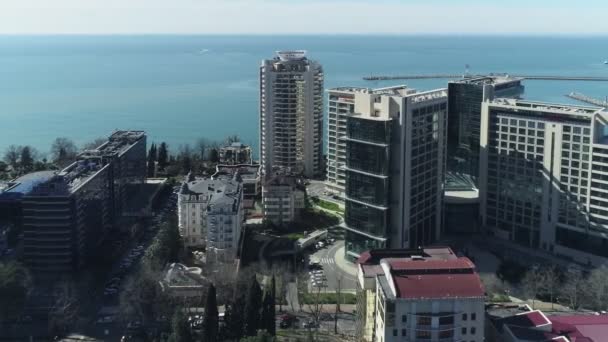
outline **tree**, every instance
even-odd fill
[[[49,329],[52,335],[54,335],[68,331],[70,327],[78,317],[79,305],[78,297],[74,286],[71,282],[65,281],[61,281],[56,287],[54,291],[54,302],[49,314]]]
[[[567,272],[565,282],[563,286],[560,290],[560,296],[567,299],[569,307],[575,310],[579,308],[582,302],[585,292],[586,280],[581,271],[574,269]]]
[[[104,138],[98,137],[91,141],[84,144],[83,143],[82,150],[90,150],[95,149],[106,142],[108,140]]]
[[[276,288],[274,275],[271,280],[270,288],[268,288],[264,295],[261,320],[261,328],[267,331],[270,335],[274,336],[276,333],[276,328],[275,315],[276,317],[275,308],[275,288]]]
[[[231,144],[236,142],[240,142],[240,138],[239,136],[235,134],[236,135],[231,135],[227,137],[226,138],[226,144],[230,145]]]
[[[34,149],[29,146],[25,146],[21,148],[20,155],[20,164],[22,171],[26,173],[31,172],[34,168],[35,155],[36,153]]]
[[[560,274],[554,266],[551,266],[544,269],[541,274],[543,288],[549,297],[553,310],[554,306],[554,299],[555,295],[558,291],[558,288],[561,283],[561,279]]]
[[[77,152],[76,146],[73,141],[65,137],[56,138],[51,147],[51,155],[53,160],[59,167],[63,167],[69,165],[75,159]]]
[[[590,274],[587,281],[587,292],[589,295],[590,307],[596,310],[605,310],[608,305],[608,268],[602,265],[602,266],[593,270]]]
[[[215,287],[212,283],[209,287],[207,294],[207,298],[205,308],[204,321],[203,325],[204,329],[204,342],[214,342],[218,340],[219,320],[218,315],[218,311],[216,299],[216,291]]]
[[[181,145],[180,147],[180,151],[178,157],[178,159],[180,163],[183,174],[186,174],[192,170],[192,164],[193,166],[192,157],[192,149],[189,144],[185,144],[187,145]]]
[[[20,147],[19,147],[15,145],[10,145],[5,152],[4,157],[4,161],[8,164],[15,170],[17,169],[19,165],[20,151]]]
[[[149,151],[148,155],[147,164],[147,177],[151,178],[155,176],[155,172],[156,154],[156,147],[153,143]]]
[[[242,309],[240,309],[244,307],[244,296],[237,296],[233,302],[226,305],[225,313],[224,318],[224,324],[220,332],[220,340],[224,341],[227,340],[239,340],[243,336],[244,330],[244,313]]]
[[[168,147],[166,143],[165,142],[161,142],[160,146],[159,146],[157,159],[159,168],[164,169],[168,164],[169,155],[168,152]]]
[[[22,310],[27,297],[31,282],[31,278],[29,273],[25,267],[15,262],[0,263],[0,322],[10,319],[18,317]]]
[[[172,332],[169,337],[168,342],[193,342],[194,340],[191,330],[184,313],[182,309],[178,308],[175,312],[172,321]]]
[[[253,275],[251,283],[247,293],[247,298],[245,308],[245,318],[244,322],[245,328],[245,332],[246,336],[256,336],[260,321],[260,317],[259,316],[262,303],[262,292],[259,284],[255,275]]]
[[[240,342],[273,342],[277,339],[267,332],[263,331],[259,331],[257,335],[255,336],[246,337],[241,339]]]
[[[536,265],[528,270],[522,280],[523,289],[527,296],[532,299],[532,308],[534,309],[535,305],[535,301],[540,291],[542,285],[543,277],[543,271]]]
[[[211,148],[209,152],[209,160],[213,163],[218,163],[219,161],[219,152],[217,148]]]
[[[197,140],[196,147],[202,161],[205,161],[206,159],[206,152],[207,148],[209,145],[209,141],[205,138],[200,138]]]

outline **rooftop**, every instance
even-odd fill
[[[207,200],[208,207],[213,207],[217,206],[226,208],[229,207],[234,211],[238,210],[238,206],[241,200],[242,186],[233,176],[221,176],[214,178],[196,178],[189,174],[187,181],[183,183],[180,191],[180,195],[186,195],[190,194],[203,195]]]
[[[6,193],[11,193],[26,194],[33,190],[36,185],[47,181],[55,175],[55,171],[41,171],[39,172],[35,172],[24,175],[10,182],[3,192]]]
[[[600,107],[585,106],[565,104],[561,104],[540,102],[527,101],[515,99],[503,98],[499,98],[490,103],[496,106],[506,106],[526,110],[532,110],[566,114],[589,115],[599,113],[604,109]]]
[[[490,75],[492,76],[472,77],[455,80],[450,81],[449,83],[471,84],[476,85],[497,85],[523,81],[523,78],[513,77],[506,75]]]
[[[94,149],[84,151],[79,154],[79,159],[85,159],[93,157],[119,156],[127,151],[137,142],[145,136],[145,131],[116,131],[110,135],[107,142],[106,142]]]
[[[442,260],[430,260],[422,258],[398,259],[382,260],[388,264],[396,293],[395,297],[409,299],[454,298],[462,298],[485,297],[485,292],[482,283],[474,268],[474,264],[467,258],[462,258]]]
[[[396,96],[404,96],[413,94],[417,93],[416,89],[410,88],[406,85],[397,85],[393,86],[380,88],[353,87],[340,87],[329,89],[328,92],[358,93],[379,95]]]
[[[260,164],[240,164],[238,165],[216,165],[216,173],[211,177],[214,178],[219,177],[223,175],[238,175],[241,179],[246,180],[256,180],[259,176]]]

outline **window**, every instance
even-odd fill
[[[471,320],[476,320],[476,313],[472,313],[471,316]]]
[[[464,326],[461,330],[462,335],[466,335],[467,333],[467,328],[465,327]]]
[[[416,331],[416,338],[419,339],[431,339],[431,332],[429,331]]]
[[[398,336],[398,330],[397,329],[393,329],[393,336]]]
[[[462,315],[462,320],[465,321],[467,320],[467,314],[465,313],[463,314]]]
[[[476,328],[475,327],[471,327],[471,333],[473,336],[476,332]]]
[[[406,336],[407,334],[407,330],[406,329],[402,329],[401,334],[401,336]]]
[[[402,315],[402,323],[406,323],[407,321],[407,315]]]

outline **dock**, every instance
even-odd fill
[[[364,80],[369,81],[397,80],[420,79],[459,79],[498,76],[507,76],[517,78],[522,78],[528,80],[539,80],[562,81],[601,81],[608,82],[608,76],[604,77],[600,76],[568,76],[546,75],[528,75],[506,74],[473,75],[435,74],[430,74],[426,75],[408,75],[386,76],[381,75],[379,76],[371,76],[363,77]]]
[[[572,93],[565,95],[568,97],[585,103],[590,104],[601,107],[605,107],[608,108],[608,97],[607,99],[602,101],[602,100],[587,96],[581,93],[575,92],[570,92]]]

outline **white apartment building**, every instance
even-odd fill
[[[310,177],[323,173],[323,93],[324,75],[321,65],[314,61],[307,59],[305,51],[278,51],[275,58],[263,61],[260,70],[260,156],[263,175],[271,172],[273,167],[283,167],[288,168],[297,173]]]
[[[236,256],[244,218],[242,185],[236,180],[230,177],[206,178],[199,178],[189,175],[187,180],[183,183],[178,196],[178,215],[180,235],[182,236],[187,247],[206,247],[207,257],[208,262],[220,261],[225,262],[232,262]]]
[[[445,164],[447,107],[447,91],[443,89],[421,92],[402,86],[375,89],[357,88],[341,88],[341,101],[353,104],[354,112],[346,116],[345,135],[341,136],[342,145],[336,144],[335,153],[329,145],[329,155],[345,155],[345,164],[338,167],[335,173],[344,175],[345,220],[344,224],[346,257],[353,261],[364,251],[380,248],[411,248],[427,245],[439,238],[441,231]]]
[[[266,220],[278,225],[289,223],[294,221],[299,218],[301,210],[305,208],[305,190],[297,184],[297,178],[293,175],[282,172],[278,172],[267,176],[262,188],[262,195],[263,215]]]
[[[413,250],[374,250],[362,253],[358,261],[356,337],[360,341],[390,342],[397,341],[479,342],[484,341],[485,292],[474,265],[467,257],[457,257],[448,247],[433,247]]]
[[[488,234],[534,249],[539,249],[589,265],[598,265],[606,262],[608,255],[608,115],[600,108],[503,99],[483,103],[481,126],[480,183],[482,226]]]

